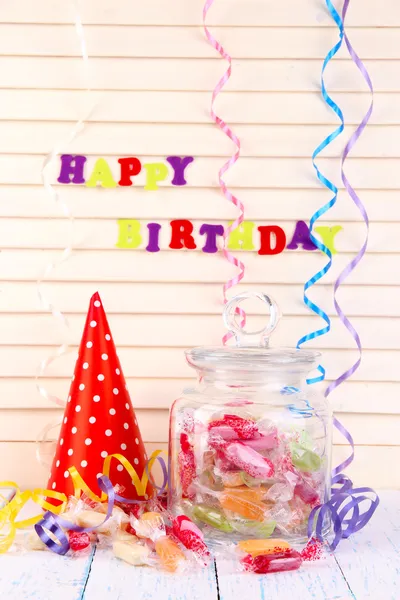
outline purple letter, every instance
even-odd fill
[[[221,236],[224,234],[224,229],[222,225],[203,224],[200,228],[199,233],[201,235],[206,234],[206,242],[202,250],[203,252],[210,253],[217,253],[218,249],[216,242],[216,238],[218,235]]]
[[[291,242],[287,246],[288,249],[297,249],[300,243],[302,245],[304,250],[310,251],[317,250],[315,244],[311,241],[309,228],[304,221],[297,221],[295,229]]]
[[[58,183],[68,184],[71,182],[75,184],[82,184],[86,182],[83,176],[83,171],[84,165],[86,161],[86,157],[82,155],[78,155],[74,156],[67,154],[63,154],[65,155],[61,155],[61,169],[60,174],[58,178]]]
[[[149,231],[149,240],[148,244],[146,248],[146,251],[151,252],[156,252],[160,251],[160,249],[158,245],[159,237],[159,232],[161,228],[161,225],[157,223],[149,223],[148,222],[147,227]]]
[[[174,177],[171,183],[175,186],[181,186],[186,185],[186,181],[184,177],[184,172],[187,165],[194,161],[193,157],[188,156],[181,158],[177,156],[170,156],[166,158],[166,159],[174,169]]]

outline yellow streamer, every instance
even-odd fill
[[[21,491],[18,485],[12,481],[0,481],[0,488],[12,488],[15,492],[14,496],[9,502],[4,496],[0,496],[6,503],[0,511],[0,554],[7,552],[13,543],[18,529],[23,529],[34,525],[43,519],[43,513],[21,521],[16,520],[20,512],[30,499],[45,511],[49,511],[57,515],[61,514],[66,510],[68,499],[66,495],[57,491],[38,488],[31,490]],[[156,450],[151,455],[141,479],[136,470],[126,458],[120,454],[110,455],[104,460],[102,474],[109,477],[111,460],[114,459],[119,461],[129,474],[139,496],[144,496],[149,482],[153,480],[150,472],[158,456],[165,452],[161,450]],[[68,469],[74,484],[74,494],[78,499],[83,492],[88,497],[97,502],[104,502],[108,497],[103,491],[100,498],[90,489],[74,466]],[[62,503],[56,507],[47,501],[48,498],[58,500]],[[7,528],[7,533],[1,533]]]

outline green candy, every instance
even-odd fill
[[[208,507],[209,506],[203,504],[199,504],[194,507],[193,512],[193,516],[199,520],[217,529],[226,533],[230,533],[234,530],[222,512],[216,509]]]
[[[264,539],[270,537],[274,531],[276,526],[276,521],[262,522],[262,523],[249,520],[243,519],[238,522],[232,521],[232,524],[236,531],[243,534],[248,534],[256,536],[260,539]]]
[[[292,457],[292,461],[295,467],[302,471],[307,472],[311,472],[319,470],[321,466],[321,458],[314,452],[295,442],[292,442],[290,445]]]

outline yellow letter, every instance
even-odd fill
[[[106,160],[100,157],[96,162],[89,180],[86,182],[86,186],[91,187],[96,187],[100,183],[101,186],[105,188],[113,188],[117,186],[117,184],[113,178],[111,171],[108,164]]]
[[[342,226],[337,225],[332,227],[326,226],[321,226],[314,229],[316,233],[320,235],[322,242],[330,251],[332,255],[336,254],[337,250],[335,249],[334,244],[335,237],[338,232],[343,229]]]
[[[118,240],[116,246],[120,248],[126,248],[135,249],[139,247],[142,242],[142,237],[140,233],[141,226],[139,220],[129,219],[120,219],[117,221],[119,228],[119,235]]]
[[[157,182],[165,180],[168,174],[168,170],[167,166],[163,163],[150,163],[142,165],[147,171],[146,180],[146,184],[144,188],[146,190],[158,190]]]
[[[229,236],[228,241],[228,248],[234,250],[254,250],[253,238],[253,234],[254,222],[248,221],[244,221],[240,226],[233,230]]]

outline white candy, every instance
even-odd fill
[[[128,524],[130,521],[129,516],[119,507],[114,507],[112,511],[112,517],[115,517],[117,522],[120,527],[121,525],[122,524]]]
[[[102,533],[109,533],[110,528],[110,524],[108,520],[103,526],[102,524],[105,518],[105,514],[94,511],[86,510],[79,512],[76,516],[76,521],[79,526],[84,527],[98,527],[97,532]]]
[[[28,546],[30,550],[37,551],[42,551],[46,549],[46,547],[37,534],[36,531],[32,531],[27,537],[26,542],[27,548]]]
[[[137,543],[133,543],[125,541],[118,541],[118,540],[113,543],[113,551],[115,556],[120,559],[134,566],[138,566],[146,564],[146,560],[151,552],[148,547]]]
[[[124,530],[117,530],[115,538],[116,541],[124,541],[132,543],[139,541],[137,537],[129,533]]]

